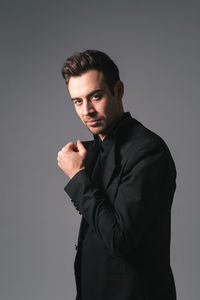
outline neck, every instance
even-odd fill
[[[113,122],[110,128],[109,127],[109,131],[108,131],[104,134],[100,134],[98,135],[101,140],[103,141],[106,137],[113,129],[118,122],[121,118],[124,113],[124,111],[121,111],[120,113]]]

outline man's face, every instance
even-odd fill
[[[102,141],[123,113],[121,99],[123,95],[123,85],[121,81],[117,83],[114,89],[114,96],[111,92],[109,88],[105,82],[102,73],[96,70],[91,70],[79,76],[70,78],[68,83],[68,87],[69,93],[75,106],[76,111],[78,115],[82,121],[93,134],[98,134]]]

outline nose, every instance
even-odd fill
[[[84,116],[87,116],[93,113],[94,113],[95,110],[91,102],[87,100],[83,102],[83,112]]]

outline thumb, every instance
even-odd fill
[[[81,155],[86,156],[87,150],[86,149],[80,140],[77,140],[77,145],[78,151],[79,151]]]

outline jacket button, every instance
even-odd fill
[[[78,248],[78,247],[75,243],[75,249],[77,252]]]

